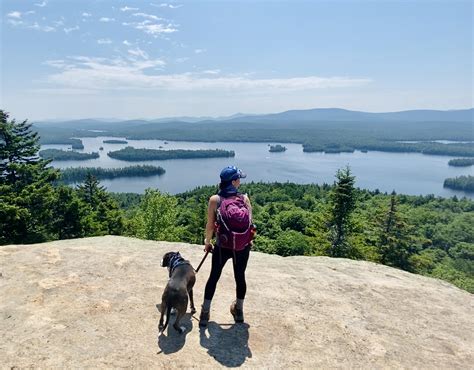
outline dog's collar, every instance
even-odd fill
[[[178,266],[183,265],[185,264],[190,265],[189,261],[186,260],[178,253],[171,257],[168,268],[169,270],[169,277],[171,277],[174,271]]]

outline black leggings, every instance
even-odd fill
[[[224,266],[228,259],[233,259],[234,253],[232,249],[223,248],[216,246],[213,251],[211,272],[205,288],[205,293],[204,298],[207,300],[212,300],[216,289],[217,283],[221,275]],[[245,271],[246,269],[250,251],[250,245],[243,250],[235,252],[235,260],[233,264],[234,272],[234,276],[236,284],[236,295],[237,299],[245,299],[246,289]]]

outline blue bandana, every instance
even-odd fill
[[[237,188],[230,183],[228,186],[222,189],[218,192],[218,195],[223,197],[227,197],[236,195],[238,192]]]

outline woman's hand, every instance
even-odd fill
[[[204,243],[205,247],[203,251],[212,253],[213,249],[212,245],[211,240],[215,231],[216,213],[217,207],[217,203],[219,198],[216,194],[210,197],[208,207],[208,211],[206,227]]]
[[[211,242],[206,239],[204,243],[204,251],[207,252],[211,252],[212,254],[213,250],[213,246]]]
[[[204,252],[211,252],[211,254],[213,249],[214,249],[212,244],[210,240],[206,238],[204,240]]]

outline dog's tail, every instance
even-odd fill
[[[161,328],[160,335],[164,332],[168,325],[170,316],[171,314],[172,307],[171,305],[167,305],[166,317],[165,322],[162,329]]]

